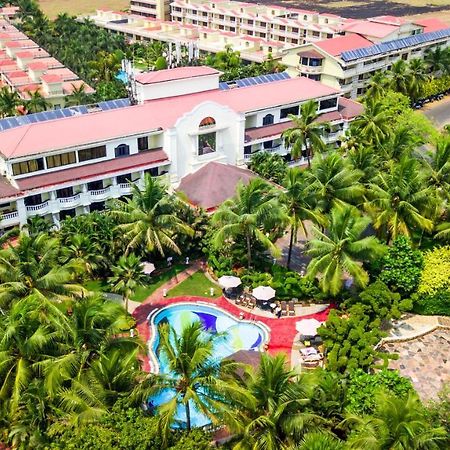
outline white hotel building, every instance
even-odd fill
[[[284,79],[275,81],[260,78],[248,87],[231,87],[219,82],[220,71],[206,67],[191,67],[146,73],[137,77],[137,94],[141,104],[104,111],[87,112],[70,117],[22,125],[0,122],[0,145],[0,228],[5,229],[26,223],[28,218],[35,215],[43,216],[56,224],[65,217],[104,208],[105,200],[121,197],[130,193],[132,183],[140,183],[146,171],[154,176],[166,176],[173,186],[177,186],[181,179],[212,161],[244,166],[251,153],[264,149],[285,155],[289,154],[280,140],[281,133],[292,125],[287,114],[298,114],[300,105],[311,99],[317,99],[321,120],[331,121],[332,129],[326,139],[330,142],[336,141],[352,119],[362,111],[362,105],[341,97],[339,91],[307,78]]]

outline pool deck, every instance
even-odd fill
[[[149,342],[151,330],[148,324],[148,317],[156,310],[172,304],[176,304],[182,302],[190,302],[211,305],[222,309],[238,319],[243,312],[245,320],[258,321],[266,325],[270,330],[270,339],[268,347],[268,351],[272,354],[281,352],[285,353],[290,361],[292,347],[297,334],[296,327],[296,322],[302,319],[309,318],[314,318],[322,322],[327,319],[330,307],[323,309],[323,305],[316,309],[308,309],[301,312],[312,312],[309,314],[303,314],[300,316],[276,318],[261,311],[260,315],[256,309],[250,311],[239,307],[222,296],[216,298],[194,297],[185,296],[174,298],[164,298],[163,293],[164,288],[168,290],[202,268],[201,263],[197,262],[159,288],[142,303],[134,304],[130,304],[130,310],[136,321],[138,332],[144,342]],[[147,356],[144,360],[143,369],[149,372],[150,368],[150,363]]]

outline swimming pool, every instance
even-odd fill
[[[158,327],[160,323],[168,323],[178,332],[195,321],[200,321],[207,332],[214,333],[226,333],[224,338],[218,341],[215,348],[215,356],[219,359],[225,358],[240,350],[262,350],[269,339],[269,330],[265,325],[259,322],[252,322],[238,319],[222,309],[213,306],[195,303],[178,303],[161,309],[150,318],[149,323],[152,338],[149,343],[149,355],[153,372],[169,373],[168,365],[158,353],[159,338]],[[192,425],[197,427],[209,424],[209,418],[192,408],[191,417]],[[173,398],[173,391],[167,390],[150,399],[155,408]],[[185,413],[184,408],[178,407],[176,419],[181,422],[185,421]]]

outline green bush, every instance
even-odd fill
[[[436,293],[432,295],[423,295],[417,294],[413,296],[413,312],[418,314],[429,315],[441,315],[450,316],[450,291],[444,290]]]
[[[422,295],[424,294],[430,296],[445,291],[450,291],[450,246],[436,248],[431,251],[425,253],[424,258],[424,266],[421,274],[420,283],[418,289],[418,293]]]
[[[367,414],[372,414],[376,406],[375,395],[382,390],[389,394],[394,394],[395,396],[405,398],[408,394],[414,390],[410,380],[402,376],[396,371],[384,369],[373,374],[369,374],[359,369],[350,373],[347,386],[347,395],[346,393],[347,409],[352,413],[360,415]]]
[[[155,70],[160,70],[167,69],[167,64],[166,59],[162,56],[161,56],[157,58],[157,59],[154,66]]]
[[[446,75],[438,78],[433,78],[428,81],[424,82],[422,88],[422,98],[426,98],[443,93],[450,89],[450,76]]]

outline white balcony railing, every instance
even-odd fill
[[[78,204],[80,200],[80,193],[76,194],[75,196],[59,198],[57,199],[59,203],[60,204],[64,206],[72,206]]]
[[[126,194],[131,192],[132,190],[132,186],[137,183],[137,182],[135,183],[121,183],[118,185],[120,189],[121,193],[125,193]]]
[[[0,212],[0,226],[6,227],[9,226],[14,225],[19,223],[19,216],[17,211],[13,211],[15,212],[11,212],[2,214]]]
[[[48,201],[46,201],[42,203],[37,205],[28,205],[26,208],[28,212],[42,212],[48,208]]]
[[[110,187],[106,187],[106,188],[95,190],[88,191],[90,197],[97,199],[102,198],[109,196],[110,192]]]

